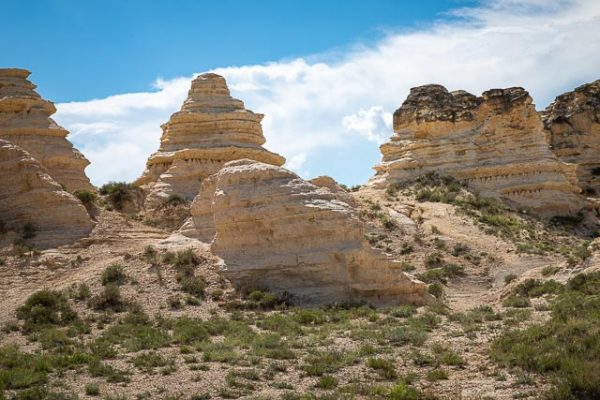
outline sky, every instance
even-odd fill
[[[287,157],[287,167],[306,178],[327,174],[348,185],[364,183],[373,175],[372,167],[380,161],[379,145],[390,139],[392,112],[401,105],[411,87],[438,82],[451,90],[464,89],[476,94],[491,88],[521,86],[529,91],[539,109],[543,108],[557,95],[600,77],[600,2],[596,0],[392,1],[315,1],[269,0],[253,1],[47,0],[2,0],[0,23],[1,66],[27,68],[33,72],[31,79],[38,87],[38,93],[57,104],[56,121],[71,132],[69,138],[92,163],[86,171],[96,186],[111,181],[132,181],[142,173],[147,157],[158,148],[162,125],[180,108],[195,74],[211,71],[226,77],[233,96],[244,101],[248,109],[265,114],[263,127],[267,141],[264,146]]]

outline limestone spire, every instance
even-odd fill
[[[163,133],[161,138],[159,150],[148,159],[146,170],[136,183],[147,191],[146,208],[154,208],[166,200],[170,194],[176,194],[190,200],[196,196],[204,179],[219,170],[224,163],[237,159],[246,158],[278,166],[284,165],[285,160],[282,156],[268,151],[261,146],[265,143],[261,125],[262,115],[246,109],[243,102],[231,96],[225,80],[222,76],[212,73],[207,73],[199,76],[193,80],[187,98],[178,112],[174,113],[166,124],[162,125]]]
[[[56,108],[52,102],[43,99],[39,94],[35,92],[36,86],[27,79],[31,73],[26,69],[6,68],[0,70],[0,139],[5,139],[27,151],[46,168],[51,177],[71,192],[78,189],[89,189],[93,188],[84,171],[89,162],[66,138],[69,132],[57,124],[50,116],[56,112]]]

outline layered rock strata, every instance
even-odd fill
[[[369,183],[376,187],[384,187],[389,184],[407,182],[429,171],[434,171],[441,175],[449,175],[467,182],[470,187],[486,196],[499,198],[520,209],[528,209],[542,216],[569,215],[578,212],[585,204],[578,194],[581,190],[577,183],[576,166],[562,162],[552,153],[547,142],[541,120],[528,93],[523,88],[494,89],[484,92],[480,98],[464,91],[449,92],[441,85],[427,85],[411,89],[407,99],[394,114],[394,135],[389,143],[381,145],[383,160],[381,164],[375,167],[377,174]]]
[[[283,168],[250,160],[239,160],[228,163],[216,174],[204,181],[202,189],[192,207],[192,212],[200,225],[200,236],[214,236],[211,246],[212,252],[222,258],[225,264],[224,273],[236,284],[247,287],[263,287],[275,292],[291,294],[297,303],[315,305],[336,302],[365,300],[373,304],[426,303],[431,299],[426,285],[401,271],[400,263],[389,260],[385,254],[371,247],[365,239],[365,229],[354,208],[328,189],[316,186]]]
[[[557,97],[541,114],[549,139],[552,149],[559,159],[566,162],[577,164],[577,176],[585,194],[596,197],[600,196],[600,79],[593,82],[577,87],[574,91],[565,93]]]
[[[216,74],[208,73],[199,76],[193,80],[188,96],[179,112],[174,113],[168,122],[162,126],[163,131],[159,150],[149,158],[146,170],[136,183],[144,188],[148,193],[145,207],[152,208],[161,204],[173,193],[190,201],[197,195],[202,181],[219,170],[224,163],[233,160],[247,158],[279,166],[284,165],[285,159],[279,155],[268,151],[261,146],[266,142],[262,132],[261,122],[263,115],[246,110],[242,101],[232,98],[224,78]]]
[[[85,208],[79,200],[69,193],[63,190],[60,184],[53,179],[42,165],[27,152],[19,147],[4,140],[0,140],[0,199],[0,219],[6,230],[22,231],[26,225],[32,226],[33,237],[27,240],[38,247],[53,247],[69,243],[88,235],[93,226],[92,222]]]
[[[57,111],[52,102],[43,99],[35,91],[36,86],[28,80],[30,72],[23,69],[0,69],[0,139],[5,139],[27,151],[44,166],[51,177],[71,192],[80,189],[93,190],[92,186],[84,171],[89,162],[66,138],[68,131],[58,125],[49,117]]]

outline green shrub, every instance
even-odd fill
[[[460,256],[469,253],[470,249],[467,244],[462,243],[459,243],[455,244],[452,251],[452,255],[455,256]]]
[[[428,292],[438,299],[442,298],[444,293],[444,288],[442,284],[438,282],[434,282],[428,286]]]
[[[82,189],[73,192],[73,195],[81,201],[87,208],[96,202],[97,196],[94,192],[88,190]]]
[[[170,194],[167,198],[164,203],[165,206],[177,206],[183,204],[185,204],[185,201],[180,195],[176,194]]]
[[[37,233],[37,229],[33,223],[29,222],[24,224],[21,231],[21,235],[22,239],[26,240],[31,239],[35,237]]]
[[[391,388],[389,393],[387,397],[390,400],[420,400],[422,397],[420,393],[414,388],[407,385],[403,383],[400,383],[395,385]]]
[[[137,356],[132,359],[132,362],[134,366],[143,372],[148,373],[152,373],[155,368],[168,366],[169,365],[174,365],[174,361],[165,359],[163,356],[155,352],[150,352],[148,353],[144,353]]]
[[[89,303],[91,307],[97,310],[120,312],[124,311],[126,307],[126,303],[122,297],[118,286],[112,284],[108,284],[101,293],[91,298]]]
[[[425,259],[424,263],[426,267],[430,269],[434,268],[438,268],[444,265],[444,259],[441,253],[437,252],[430,254],[429,253]]]
[[[320,377],[315,386],[318,388],[327,390],[332,389],[336,387],[338,383],[338,381],[334,376],[328,375],[324,375]]]
[[[110,285],[120,285],[124,284],[127,280],[127,276],[124,271],[124,267],[119,264],[112,264],[105,269],[102,274],[101,278],[101,282],[103,286]]]
[[[131,192],[137,189],[135,185],[123,182],[109,182],[101,187],[99,190],[99,194],[106,196],[109,203],[117,210],[121,210],[127,201],[132,201],[133,197]]]
[[[600,398],[600,371],[597,367],[600,363],[600,285],[600,273],[578,275],[569,280],[565,286],[565,290],[558,294],[552,303],[551,318],[547,322],[530,326],[524,329],[506,332],[492,343],[492,357],[501,364],[521,367],[528,371],[546,374],[556,386],[542,398],[557,399],[591,399]]]
[[[94,383],[90,383],[85,385],[85,394],[89,396],[96,396],[100,395],[100,389],[98,385]]]
[[[181,290],[193,296],[200,297],[204,297],[206,284],[202,278],[193,276],[194,277],[185,277],[180,280]]]
[[[415,314],[417,310],[416,306],[410,305],[400,305],[391,310],[391,315],[398,318],[406,318],[411,316]]]
[[[391,360],[379,358],[368,358],[367,361],[367,366],[374,369],[383,377],[388,380],[395,379],[397,376],[394,365],[394,362]]]
[[[433,370],[428,372],[426,376],[427,380],[434,382],[437,381],[442,380],[446,380],[449,378],[448,373],[446,370],[440,369],[435,369]]]
[[[506,298],[505,298],[503,302],[503,306],[507,307],[522,308],[530,307],[531,305],[529,298],[521,296],[511,295]]]
[[[513,288],[512,292],[515,296],[526,297],[539,297],[545,294],[556,294],[561,292],[563,288],[563,285],[553,280],[544,281],[544,282],[538,280],[532,279],[527,279],[519,284]]]
[[[31,295],[22,306],[17,309],[17,318],[24,321],[23,331],[30,332],[41,327],[54,325],[63,326],[75,322],[78,318],[77,313],[71,308],[65,295],[58,291],[42,290]]]
[[[512,282],[518,278],[518,276],[516,274],[512,273],[505,275],[504,280],[505,284],[508,284]]]

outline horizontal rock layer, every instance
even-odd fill
[[[260,122],[264,116],[245,109],[243,102],[231,97],[224,78],[215,74],[203,74],[192,81],[192,86],[180,111],[173,114],[168,122],[162,126],[163,133],[159,150],[149,158],[146,170],[136,183],[148,191],[146,205],[149,209],[158,206],[172,194],[178,195],[191,201],[199,191],[202,180],[218,171],[224,163],[241,158],[247,158],[275,165],[284,165],[284,158],[263,148],[265,140]]]
[[[577,164],[577,176],[580,184],[584,191],[584,194],[596,197],[600,197],[600,79],[591,83],[580,86],[573,91],[565,93],[557,97],[541,114],[550,142],[551,148],[561,161]]]
[[[585,204],[579,194],[575,165],[562,162],[549,149],[541,121],[527,92],[521,88],[495,89],[484,92],[482,96],[478,97],[463,91],[449,92],[441,85],[428,85],[412,89],[406,101],[394,114],[394,135],[389,143],[381,145],[383,160],[381,164],[375,167],[377,174],[369,183],[376,187],[384,187],[389,184],[407,182],[430,171],[434,171],[441,175],[449,175],[467,182],[469,186],[485,196],[500,198],[518,208],[531,210],[543,216],[576,214]]]
[[[49,175],[44,167],[27,152],[19,147],[4,140],[0,140],[0,168],[2,172],[0,176],[0,219],[6,228],[20,232],[26,224],[31,224],[35,227],[36,235],[29,241],[38,247],[53,247],[69,243],[89,234],[93,226],[92,222],[85,208],[79,200],[65,190]]]
[[[31,72],[21,69],[0,69],[0,139],[4,139],[24,149],[43,165],[54,180],[63,185],[70,192],[80,189],[93,190],[92,186],[84,171],[89,162],[66,138],[68,131],[58,125],[49,117],[57,111],[52,103],[42,98],[35,91],[36,86],[27,79]]]
[[[192,206],[193,221],[188,224],[195,224],[200,238],[209,239],[214,236],[210,250],[224,260],[226,275],[240,286],[265,288],[280,293],[289,292],[298,303],[315,305],[336,302],[365,300],[373,304],[426,303],[431,299],[424,283],[415,280],[401,271],[399,262],[389,261],[385,254],[371,247],[364,238],[364,227],[353,207],[344,201],[344,197],[324,187],[315,186],[283,168],[250,160],[239,160],[228,163],[216,174],[204,181],[201,191]]]

